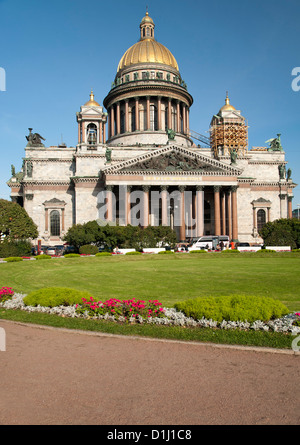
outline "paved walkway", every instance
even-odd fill
[[[0,326],[6,331],[6,351],[0,351],[0,424],[5,425],[213,425],[300,424],[300,355],[290,352],[274,352],[257,349],[234,348],[192,343],[139,339],[42,327],[0,320]]]

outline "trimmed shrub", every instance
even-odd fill
[[[16,262],[23,261],[23,258],[19,257],[9,257],[5,258],[5,261],[8,262]]]
[[[113,255],[109,252],[103,251],[105,252],[99,252],[95,255],[96,257],[103,256],[109,256]]]
[[[223,254],[238,254],[241,252],[237,249],[225,249],[220,252]]]
[[[142,253],[138,251],[130,251],[132,252],[127,252],[126,255],[141,255]]]
[[[165,250],[167,251],[159,251],[158,254],[174,254],[174,251],[170,250]]]
[[[209,253],[205,250],[191,250],[190,253],[195,254]]]
[[[256,254],[260,254],[271,253],[276,253],[274,254],[278,253],[274,250],[270,249],[259,249],[261,250],[257,250]]]
[[[99,253],[98,247],[94,245],[90,244],[88,245],[84,245],[80,247],[79,252],[81,254],[95,255],[95,254]]]
[[[230,296],[210,297],[200,297],[176,303],[174,306],[177,310],[182,311],[186,316],[191,317],[197,320],[202,318],[211,319],[220,322],[223,320],[230,321],[244,321],[253,322],[257,320],[266,321],[273,319],[279,318],[289,313],[288,308],[278,300],[266,297],[235,295]]]
[[[64,258],[76,258],[80,257],[80,254],[72,253],[68,254],[66,254],[65,253]]]
[[[53,287],[51,288],[43,288],[36,291],[30,292],[23,300],[26,306],[34,306],[34,307],[39,305],[44,307],[67,306],[77,304],[81,304],[83,298],[91,299],[92,295],[88,292],[74,289],[59,287]]]
[[[4,241],[4,242],[0,244],[0,258],[23,256],[31,255],[31,252],[32,246],[30,242],[25,240],[20,240],[18,241]]]
[[[51,256],[46,254],[41,254],[43,255],[37,255],[36,258],[35,256],[36,260],[44,260],[51,259]]]

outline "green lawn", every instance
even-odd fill
[[[177,301],[196,296],[237,294],[269,296],[281,300],[291,310],[300,310],[300,298],[299,294],[300,284],[300,254],[273,254],[260,257],[253,254],[226,255],[214,253],[199,255],[195,254],[153,255],[131,256],[90,257],[54,259],[41,261],[25,261],[17,263],[0,264],[0,287],[9,286],[18,292],[26,293],[42,287],[57,286],[63,286],[90,291],[96,298],[104,300],[113,297],[122,299],[132,297],[143,299],[159,299],[164,306],[171,307]]]

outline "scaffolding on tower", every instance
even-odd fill
[[[234,150],[239,155],[245,155],[248,150],[248,124],[242,117],[241,119],[223,118],[221,116],[215,115],[212,120],[210,128],[210,145],[214,153],[214,155],[217,159],[220,155],[230,155]]]

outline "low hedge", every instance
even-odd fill
[[[53,287],[49,288],[43,288],[32,292],[27,295],[23,300],[26,306],[32,306],[39,306],[38,305],[46,307],[65,306],[76,304],[82,304],[82,299],[84,298],[89,299],[93,296],[89,292],[73,289],[61,287]]]
[[[96,257],[103,256],[109,256],[113,255],[109,252],[103,251],[105,252],[99,252],[95,254]]]
[[[45,260],[53,258],[51,256],[46,254],[41,254],[43,255],[39,255],[35,257],[37,260]]]
[[[158,254],[174,254],[174,251],[170,250],[165,250],[167,251],[159,251]]]
[[[75,253],[69,253],[71,254],[66,254],[65,253],[64,258],[76,258],[80,257],[80,254]]]
[[[238,254],[241,252],[237,249],[225,249],[220,252],[223,254]]]
[[[142,253],[138,251],[130,251],[132,252],[127,252],[126,255],[141,255]]]
[[[196,254],[209,253],[205,250],[191,250],[190,253],[192,254]]]
[[[230,296],[211,297],[200,297],[176,303],[174,306],[178,311],[182,311],[187,317],[191,317],[197,320],[203,318],[210,319],[221,322],[222,320],[231,321],[244,321],[253,322],[257,320],[266,321],[273,319],[279,318],[289,313],[288,308],[281,302],[268,297],[233,295],[228,295]]]
[[[84,245],[79,248],[79,253],[81,254],[85,254],[94,255],[100,252],[97,246],[93,245],[89,244],[91,245]]]
[[[23,258],[19,257],[9,257],[5,258],[5,261],[8,262],[16,262],[23,261]]]

